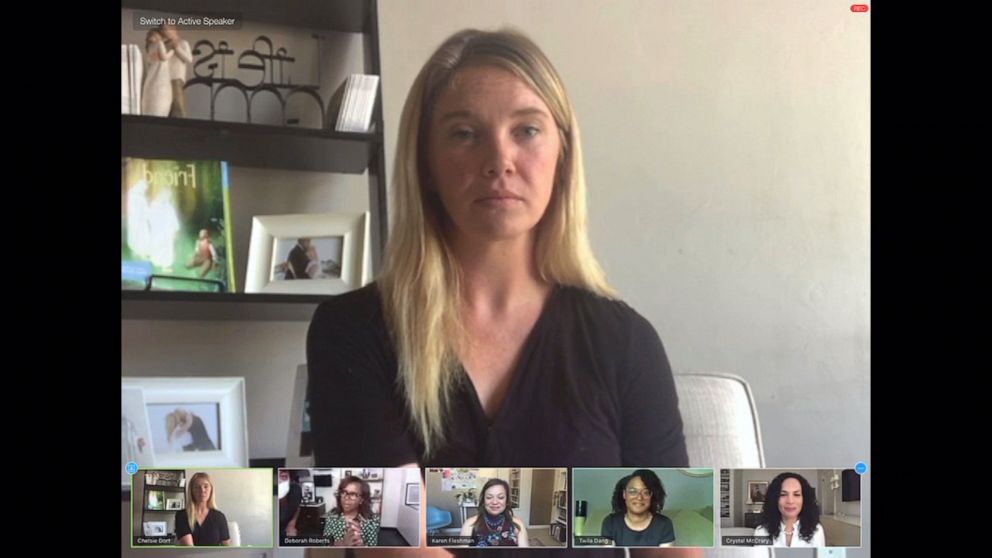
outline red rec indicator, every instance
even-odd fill
[[[868,12],[869,8],[868,5],[864,4],[853,4],[850,8],[852,12]]]

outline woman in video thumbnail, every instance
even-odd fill
[[[177,544],[185,546],[227,546],[231,543],[226,516],[216,508],[215,492],[210,476],[203,472],[197,472],[190,478],[188,485],[188,493],[186,501],[186,509],[177,512],[175,522]]]
[[[377,546],[380,527],[380,518],[371,511],[371,491],[368,483],[356,476],[350,476],[343,479],[336,494],[337,500],[337,505],[328,516],[325,524],[324,535],[332,538],[335,546],[370,547]]]
[[[380,277],[372,285],[323,301],[312,318],[307,343],[315,459],[318,466],[352,463],[488,466],[498,462],[524,466],[567,464],[571,466],[686,466],[688,461],[673,378],[663,346],[652,324],[618,298],[593,254],[586,233],[585,185],[577,120],[559,75],[537,45],[518,32],[465,30],[448,38],[430,58],[413,83],[401,117],[395,169],[395,217]]]
[[[619,480],[615,487],[612,500],[613,512],[604,518],[600,535],[613,539],[615,546],[671,546],[675,539],[673,523],[670,519],[660,513],[664,507],[666,493],[659,477],[652,470],[640,469]]]
[[[792,472],[778,474],[769,484],[761,515],[761,523],[755,530],[755,536],[767,536],[772,538],[772,545],[778,547],[825,547],[825,534],[819,521],[820,510],[811,486],[803,476]]]
[[[482,547],[505,546],[514,546],[525,547],[529,546],[526,528],[521,520],[514,517],[511,509],[508,504],[509,486],[507,482],[501,479],[493,478],[485,483],[482,490],[482,505],[478,510],[477,515],[466,520],[461,529],[461,536],[471,536],[473,540],[472,546]]]

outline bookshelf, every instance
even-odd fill
[[[139,471],[143,476],[143,490],[140,496],[141,524],[136,526],[137,534],[155,536],[175,536],[175,516],[177,512],[186,508],[186,478],[184,470],[149,469]],[[165,524],[164,530],[160,529]]]
[[[326,297],[311,295],[261,295],[244,293],[245,267],[252,215],[292,213],[277,202],[270,211],[250,201],[239,203],[239,194],[262,198],[297,197],[297,206],[312,207],[305,201],[314,195],[293,187],[294,173],[330,173],[360,177],[367,192],[369,217],[369,262],[373,277],[378,273],[387,233],[384,148],[380,88],[377,92],[371,127],[367,133],[336,132],[326,121],[321,128],[279,123],[254,123],[206,119],[202,113],[188,118],[121,114],[121,159],[220,160],[229,163],[232,177],[241,169],[284,172],[286,179],[273,181],[271,192],[244,191],[232,178],[231,189],[232,206],[249,206],[244,214],[235,213],[229,226],[233,233],[233,248],[227,258],[234,258],[236,293],[214,293],[122,290],[122,320],[239,320],[308,321],[316,305]],[[138,44],[143,53],[145,29],[138,29],[131,21],[141,13],[198,14],[233,14],[257,30],[275,26],[276,35],[296,32],[301,45],[320,34],[331,35],[344,45],[361,46],[332,51],[330,60],[317,40],[316,58],[305,48],[289,49],[299,66],[313,65],[320,99],[329,112],[331,96],[351,71],[380,76],[377,0],[338,0],[331,2],[292,0],[275,4],[261,0],[245,0],[234,4],[226,0],[122,0],[122,42]],[[195,50],[200,36],[219,41],[238,31],[183,31]],[[188,83],[203,72],[206,46],[188,67],[187,97],[196,89]],[[237,68],[238,51],[223,64],[230,71]]]

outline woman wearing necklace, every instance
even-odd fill
[[[775,477],[768,486],[767,496],[763,505],[760,524],[755,530],[755,536],[770,537],[772,546],[781,547],[826,547],[824,531],[819,521],[820,511],[811,486],[807,480],[797,473],[785,472]]]
[[[507,482],[501,479],[493,478],[485,483],[482,490],[482,505],[478,510],[478,514],[466,520],[461,530],[461,535],[474,537],[471,546],[483,547],[506,546],[529,547],[527,533],[522,521],[514,516],[508,504],[509,486]]]
[[[380,527],[380,518],[371,511],[371,493],[368,483],[356,476],[348,476],[341,481],[337,494],[337,507],[329,514],[325,523],[324,535],[332,538],[334,546],[365,547],[377,546]]]
[[[660,479],[652,470],[640,469],[621,479],[616,485],[612,501],[613,512],[604,519],[601,530],[601,536],[611,538],[616,546],[656,546],[669,547],[676,540],[672,521],[660,513],[664,506],[666,494]]]

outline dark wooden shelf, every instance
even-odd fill
[[[122,134],[121,157],[128,157],[191,160],[221,160],[237,166],[309,171],[361,174],[368,168],[372,157],[382,140],[381,133],[353,133],[305,128],[137,115],[121,115]]]
[[[270,0],[168,0],[169,10],[162,10],[163,0],[122,0],[122,7],[134,9],[190,15],[204,15],[225,13],[239,15],[247,21],[283,24],[298,27],[362,33],[371,14],[366,0],[282,0],[277,2]]]
[[[322,301],[328,299],[329,295],[250,294],[242,293],[207,293],[160,291],[121,291],[123,320],[222,320],[271,321],[309,321],[317,305]]]
[[[161,485],[152,485],[144,484],[145,488],[149,490],[154,490],[166,492],[178,492],[183,493],[187,490],[185,487],[181,487]]]

